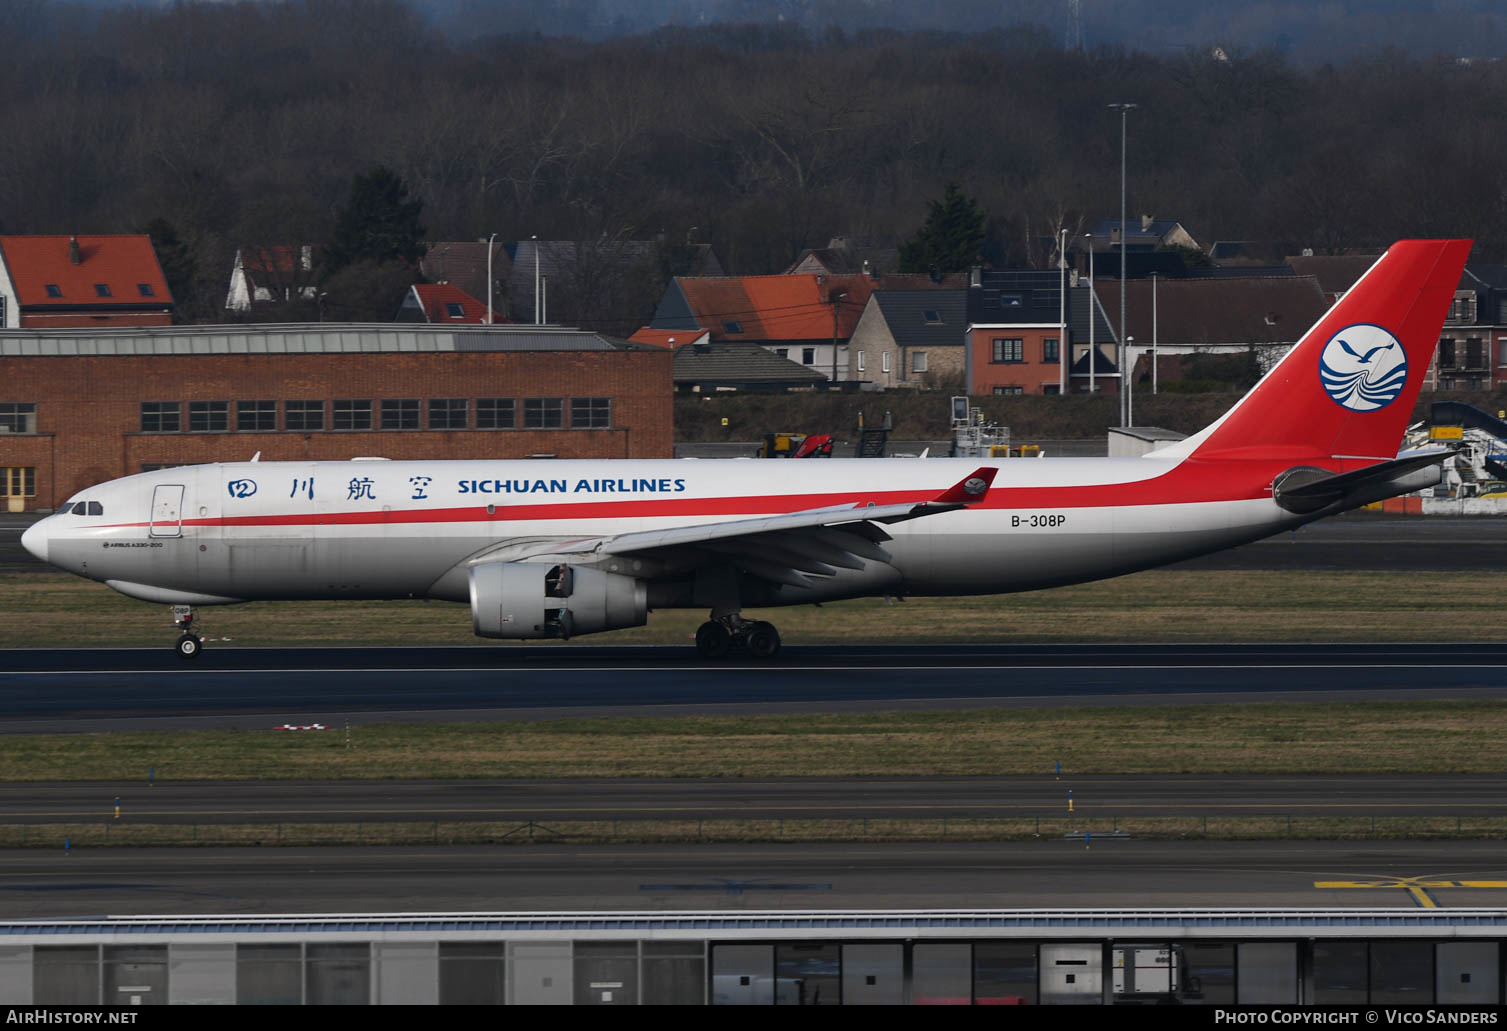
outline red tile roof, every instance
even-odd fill
[[[434,323],[461,323],[486,324],[487,306],[453,284],[439,283],[435,284],[414,284],[413,291],[417,296],[429,322]],[[459,305],[462,313],[458,316],[451,314],[446,306],[451,304]],[[496,316],[494,310],[494,322],[499,324],[507,320]]]
[[[78,236],[77,264],[72,259],[71,236],[0,236],[0,251],[22,307],[39,305],[75,307],[132,306],[171,307],[173,299],[147,235]],[[100,285],[108,292],[102,295]]]
[[[704,339],[707,335],[705,330],[692,329],[688,330],[660,330],[647,327],[642,327],[629,338],[631,342],[666,348],[672,348],[695,343]]]
[[[824,276],[801,274],[733,277],[682,277],[677,280],[698,324],[711,332],[713,341],[829,340],[834,336],[833,297],[837,297],[836,337],[849,338],[876,283],[867,276]]]

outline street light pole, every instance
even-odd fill
[[[1127,381],[1124,364],[1126,356],[1125,330],[1126,288],[1126,158],[1127,118],[1129,110],[1137,108],[1137,103],[1110,103],[1107,108],[1120,110],[1122,119],[1120,234],[1121,251],[1120,274],[1120,317],[1118,339],[1118,362],[1122,385],[1120,407],[1121,427],[1128,425],[1129,409],[1125,387]]]
[[[1088,365],[1089,377],[1089,394],[1096,393],[1096,358],[1095,354],[1096,346],[1095,332],[1096,322],[1096,297],[1094,279],[1094,254],[1091,234],[1085,234],[1089,249],[1088,303],[1089,335]]]
[[[487,265],[487,324],[492,325],[494,321],[493,312],[493,276],[492,272],[493,256],[493,244],[497,234],[493,233],[489,237],[488,242]]]
[[[1059,262],[1060,283],[1059,288],[1059,341],[1058,352],[1059,374],[1059,395],[1068,394],[1067,377],[1067,368],[1071,360],[1071,350],[1067,331],[1066,290],[1067,269],[1066,252],[1068,229],[1060,229]]]
[[[540,295],[541,291],[540,270],[538,237],[535,235],[530,237],[534,244],[535,256],[535,286],[534,325],[540,325]]]

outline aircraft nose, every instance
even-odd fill
[[[48,562],[48,537],[42,521],[34,524],[23,532],[21,539],[22,546],[34,557],[43,562]]]

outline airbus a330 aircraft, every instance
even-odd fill
[[[758,658],[775,655],[781,642],[773,625],[743,619],[741,609],[880,595],[959,595],[1022,591],[1108,577],[1246,543],[1327,515],[1437,483],[1444,449],[1397,453],[1471,245],[1470,241],[1403,241],[1392,247],[1249,393],[1210,427],[1176,444],[1129,459],[921,459],[789,461],[442,461],[258,462],[173,468],[126,477],[82,491],[23,535],[33,556],[142,600],[190,607],[278,599],[436,599],[469,602],[476,634],[491,638],[563,638],[644,624],[651,609],[697,606],[711,611],[695,637],[702,656],[719,657],[739,645]],[[188,615],[176,648],[186,658],[201,652]]]

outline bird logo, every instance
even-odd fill
[[[1331,337],[1321,354],[1319,366],[1320,381],[1327,394],[1339,405],[1355,412],[1369,412],[1385,407],[1399,396],[1407,382],[1408,370],[1407,354],[1401,343],[1387,330],[1373,324],[1358,324],[1343,328]]]

